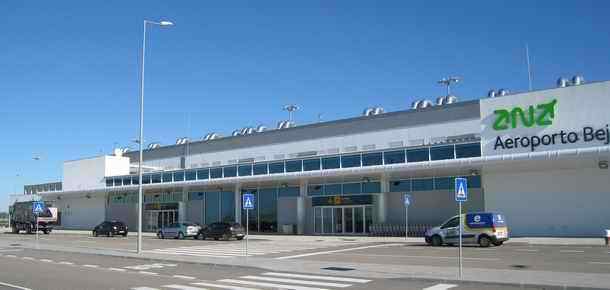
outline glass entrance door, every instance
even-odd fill
[[[319,234],[336,234],[340,235],[363,234],[368,233],[369,226],[372,224],[372,206],[339,206],[337,207],[314,207],[314,233]]]
[[[155,232],[161,228],[169,226],[169,225],[178,221],[178,211],[174,210],[147,210],[145,216],[145,230]]]

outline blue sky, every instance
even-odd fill
[[[581,74],[589,81],[610,79],[610,17],[610,1],[472,1],[422,2],[402,1],[30,1],[4,0],[0,4],[0,127],[3,133],[0,162],[0,209],[6,208],[6,192],[21,191],[24,184],[54,181],[62,177],[62,161],[109,153],[115,145],[126,146],[138,133],[139,65],[143,20],[169,19],[177,24],[170,29],[150,28],[146,67],[145,140],[171,144],[181,135],[197,139],[212,131],[228,134],[234,129],[261,123],[272,126],[287,115],[281,109],[284,104],[297,103],[303,108],[294,116],[298,124],[314,122],[320,113],[327,120],[357,116],[366,107],[379,104],[388,111],[405,110],[414,99],[437,97],[445,91],[435,83],[444,76],[459,75],[465,79],[453,92],[462,100],[483,97],[490,88],[506,88],[512,91],[527,90],[527,74],[524,45],[529,44],[535,89],[552,87],[557,77]],[[31,160],[34,155],[43,157],[38,161]]]

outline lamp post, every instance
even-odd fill
[[[158,25],[162,27],[171,26],[174,24],[169,21],[164,21],[156,22],[144,20],[143,27],[142,61],[141,64],[141,83],[140,90],[141,88],[140,101],[140,119],[139,140],[138,138],[139,148],[138,173],[139,177],[138,188],[138,225],[137,248],[137,253],[142,254],[142,213],[143,199],[142,176],[143,147],[143,129],[144,123],[143,119],[144,113],[144,84],[145,60],[146,38],[147,25],[149,24]]]
[[[450,88],[453,83],[457,83],[461,81],[461,77],[457,77],[453,76],[455,77],[451,77],[440,79],[442,80],[437,81],[437,83],[441,85],[446,86],[447,95],[448,97],[451,93],[451,92]]]

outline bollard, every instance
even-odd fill
[[[608,246],[609,246],[610,234],[610,230],[606,229],[608,230],[605,230],[605,245]]]

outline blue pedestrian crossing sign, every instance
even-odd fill
[[[45,207],[44,202],[40,202],[40,201],[38,202],[34,202],[32,206],[32,212],[37,215],[44,212]]]
[[[455,198],[456,202],[464,202],[468,200],[468,194],[467,179],[465,178],[455,178]]]
[[[405,193],[404,196],[404,203],[405,207],[408,207],[411,203],[411,195],[407,193]]]
[[[242,199],[243,197],[242,204],[244,210],[250,209],[254,209],[255,208],[254,203],[255,205],[255,198],[254,194],[243,194]]]

